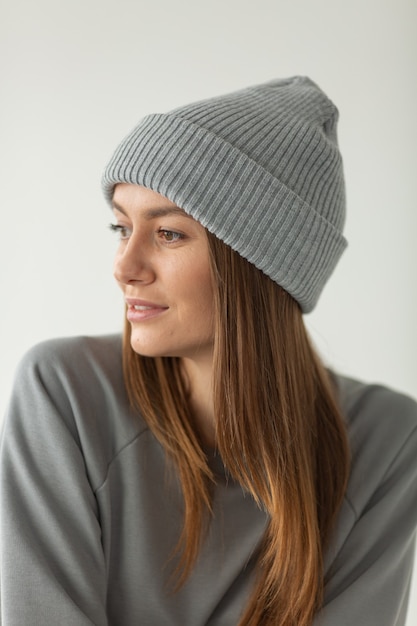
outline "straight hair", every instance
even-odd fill
[[[335,384],[311,345],[298,304],[289,294],[254,266],[213,235],[207,232],[210,254],[214,303],[213,395],[214,399],[216,446],[229,473],[268,515],[268,524],[258,550],[255,584],[238,626],[310,626],[323,603],[324,587],[323,554],[328,544],[345,493],[349,472],[349,449],[345,423],[338,405]],[[181,587],[192,571],[209,523],[215,479],[210,469],[188,405],[186,382],[182,375],[180,359],[171,357],[141,357],[130,346],[130,324],[125,324],[123,360],[125,382],[130,401],[141,412],[155,436],[177,468],[184,500],[184,522],[177,546],[176,589]]]

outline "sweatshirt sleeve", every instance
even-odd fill
[[[55,626],[60,623],[69,626],[107,626],[106,609],[106,574],[97,504],[88,476],[80,440],[72,413],[71,399],[62,376],[45,347],[35,347],[24,358],[17,373],[9,409],[3,426],[0,453],[1,524],[1,622],[3,626]]]
[[[408,598],[414,559],[417,518],[417,413],[414,401],[406,397],[384,391],[374,400],[375,410],[367,414],[369,431],[364,438],[357,428],[354,438],[356,448],[351,482],[341,515],[347,531],[342,538],[336,555],[329,569],[325,606],[318,622],[321,626],[404,626],[406,621]],[[390,412],[392,419],[380,418]],[[380,416],[378,420],[372,418],[376,415]]]

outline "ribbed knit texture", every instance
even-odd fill
[[[118,147],[103,175],[103,188],[107,199],[111,201],[114,185],[120,182],[139,184],[158,192],[177,204],[209,230],[284,288],[298,301],[304,312],[311,311],[346,245],[342,232],[345,216],[345,199],[342,160],[337,146],[336,127],[339,112],[326,95],[307,77],[296,77],[278,80],[179,108],[169,113],[146,116]]]

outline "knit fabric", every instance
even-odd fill
[[[103,174],[103,188],[107,199],[111,202],[114,186],[121,182],[142,185],[167,197],[286,290],[297,300],[305,314],[313,309],[324,286],[346,245],[342,232],[345,218],[345,199],[342,161],[337,144],[336,128],[338,116],[337,109],[316,84],[306,77],[296,77],[267,83],[178,108],[169,113],[149,115],[121,142]]]

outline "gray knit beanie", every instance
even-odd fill
[[[114,186],[120,182],[138,184],[158,192],[182,208],[209,230],[280,285],[296,299],[305,313],[311,311],[346,245],[342,232],[345,216],[345,198],[342,162],[337,143],[336,128],[338,113],[334,105],[312,81],[304,76],[277,80],[178,108],[168,113],[149,115],[122,141],[109,163],[103,176],[103,186],[106,197],[111,202]]]

